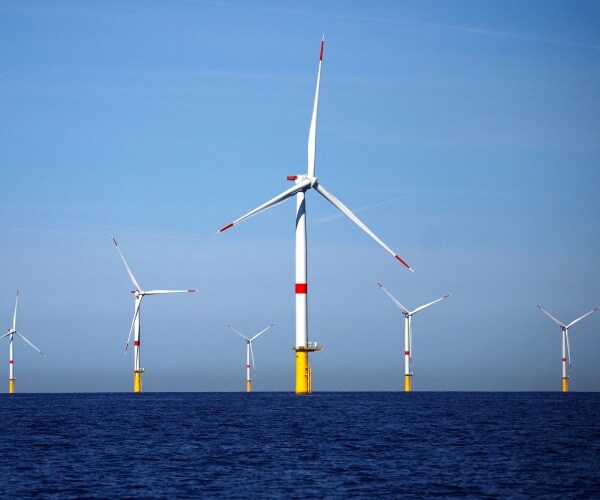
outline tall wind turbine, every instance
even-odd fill
[[[13,343],[14,335],[18,336],[43,356],[46,355],[41,351],[19,332],[17,331],[16,326],[17,309],[18,303],[19,292],[17,289],[16,296],[15,309],[14,311],[12,328],[9,328],[7,333],[3,335],[0,339],[7,337],[9,338],[9,393],[15,393],[15,388],[14,363],[14,348]]]
[[[405,347],[404,351],[405,367],[405,375],[404,382],[405,392],[411,392],[412,387],[411,378],[414,374],[411,372],[412,356],[412,316],[417,313],[436,303],[448,298],[451,294],[448,294],[436,300],[418,307],[411,311],[402,305],[390,292],[385,289],[381,283],[377,282],[377,283],[381,288],[400,309],[405,318],[405,328],[404,343]]]
[[[566,363],[568,356],[569,366],[569,371],[570,373],[571,362],[570,353],[569,328],[570,328],[583,319],[599,309],[599,307],[597,307],[568,324],[564,324],[545,310],[539,305],[536,306],[561,328],[562,332],[562,392],[568,392],[568,376]]]
[[[246,391],[251,393],[252,387],[252,381],[250,371],[250,359],[252,362],[252,367],[256,372],[253,352],[252,343],[255,340],[261,335],[275,325],[273,323],[255,335],[251,339],[243,334],[227,323],[227,327],[229,328],[245,340],[247,348],[246,349]]]
[[[223,232],[237,224],[296,195],[295,267],[296,335],[295,349],[296,353],[296,366],[295,389],[296,394],[308,394],[312,392],[312,376],[311,369],[308,359],[308,353],[322,349],[313,342],[308,342],[307,281],[306,203],[305,194],[308,190],[313,189],[332,204],[372,238],[398,261],[412,271],[412,268],[380,239],[341,202],[321,185],[315,176],[316,140],[317,119],[321,71],[324,48],[324,37],[321,45],[314,103],[308,138],[308,162],[306,174],[288,176],[286,180],[293,181],[295,185],[222,228],[219,232]]]
[[[146,370],[140,366],[140,308],[143,297],[147,295],[155,295],[177,293],[189,293],[198,291],[194,289],[184,290],[153,290],[143,291],[128,265],[118,245],[117,241],[113,236],[113,240],[116,247],[132,282],[135,288],[131,293],[134,294],[134,314],[125,349],[127,351],[132,332],[134,335],[134,392],[138,393],[142,391],[142,385],[141,374]]]

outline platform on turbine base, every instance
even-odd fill
[[[314,352],[323,350],[323,347],[317,345],[317,342],[309,342],[304,346],[296,346],[292,348],[297,352]]]

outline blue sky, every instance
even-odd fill
[[[18,392],[130,391],[133,357],[122,354],[133,310],[130,282],[112,242],[115,235],[138,280],[144,288],[198,288],[196,295],[145,298],[141,315],[145,391],[244,391],[245,345],[224,326],[229,323],[250,336],[274,321],[276,326],[256,342],[255,390],[293,390],[294,328],[294,201],[289,201],[218,236],[214,231],[290,186],[285,176],[306,172],[306,148],[321,36],[326,39],[318,123],[316,176],[416,270],[410,274],[316,193],[308,192],[309,286],[309,337],[326,347],[312,357],[315,390],[398,390],[402,388],[403,318],[374,282],[380,281],[409,309],[451,292],[451,298],[414,317],[414,390],[560,390],[560,330],[534,306],[537,302],[566,323],[600,304],[600,202],[600,42],[598,2],[430,2],[235,2],[231,1],[53,2],[8,1],[0,3],[2,59],[0,75],[0,169],[4,195],[1,202],[0,313],[9,327],[17,288],[21,290],[18,327],[48,355],[43,359],[22,343],[15,344]],[[600,314],[596,313],[572,329],[572,390],[600,391]],[[8,359],[8,342],[0,348]]]

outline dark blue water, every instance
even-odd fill
[[[148,393],[144,394],[21,394],[0,396],[0,494],[4,497],[179,497],[339,498],[346,497],[487,497],[600,498],[600,393],[316,393],[306,398],[284,393]]]

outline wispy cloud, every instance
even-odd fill
[[[351,208],[351,211],[356,214],[370,210],[387,206],[391,205],[400,201],[406,200],[412,198],[414,195],[405,195],[407,196],[398,197],[388,200],[384,202],[372,204],[357,208]],[[328,216],[327,216],[314,219],[309,223],[313,225],[318,225],[330,222],[345,217],[344,214],[338,212]]]
[[[431,23],[420,21],[399,20],[390,18],[385,18],[373,16],[356,16],[343,14],[318,12],[277,7],[269,7],[254,5],[247,3],[224,2],[212,0],[179,0],[185,3],[218,5],[220,6],[236,8],[242,8],[289,15],[298,15],[320,17],[365,22],[371,22],[383,24],[388,24],[414,26],[420,26],[439,29],[446,29],[487,36],[510,38],[520,40],[566,47],[581,48],[596,50],[600,50],[600,45],[552,39],[524,34],[476,27],[438,23]]]

